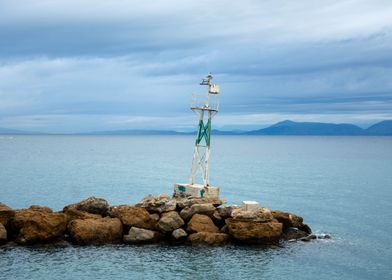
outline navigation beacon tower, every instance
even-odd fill
[[[194,113],[198,115],[199,121],[195,144],[191,170],[189,178],[189,183],[183,184],[174,184],[174,194],[178,195],[198,197],[206,197],[219,198],[219,187],[214,187],[209,185],[209,162],[211,138],[211,121],[214,115],[218,113],[219,107],[219,97],[220,89],[219,85],[211,84],[213,77],[210,72],[206,77],[202,79],[200,85],[207,87],[207,92],[204,94],[194,94],[191,109]],[[197,183],[197,179],[201,179],[201,183]]]

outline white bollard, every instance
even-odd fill
[[[255,201],[244,201],[243,200],[242,205],[243,210],[248,211],[254,212],[258,211],[260,207],[259,208],[259,203]]]

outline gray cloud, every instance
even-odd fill
[[[202,75],[210,71],[215,74],[216,82],[222,84],[222,119],[217,118],[217,125],[258,125],[262,122],[275,122],[286,118],[307,119],[310,115],[317,120],[333,121],[340,117],[359,122],[373,121],[391,115],[392,83],[392,3],[388,1],[317,1],[245,1],[231,3],[226,1],[154,1],[153,5],[140,1],[29,1],[0,1],[0,126],[51,131],[55,129],[62,131],[142,127],[192,127],[193,119],[188,110],[191,93],[199,90],[197,84]]]

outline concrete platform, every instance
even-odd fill
[[[202,186],[204,185],[196,184],[181,183],[178,183],[174,184],[174,194],[177,195],[182,195],[195,197],[208,198],[215,198],[219,199],[219,187],[210,186],[206,187]]]

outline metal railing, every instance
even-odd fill
[[[194,93],[193,95],[192,93],[191,108],[194,109],[204,109],[209,110],[218,111],[220,103],[219,96],[218,94]]]

